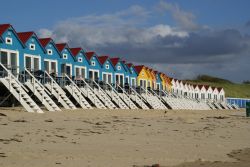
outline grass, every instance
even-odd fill
[[[185,80],[186,82],[194,84],[199,84],[208,85],[216,87],[223,87],[225,91],[226,95],[226,97],[245,98],[250,98],[250,84],[242,84],[234,83],[228,80],[223,79],[210,76],[206,75],[201,75],[196,78],[192,80]]]

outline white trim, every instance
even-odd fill
[[[91,62],[91,66],[95,66],[96,64],[96,62],[92,60]]]
[[[83,62],[83,58],[82,57],[78,57],[78,62]]]
[[[35,44],[29,44],[29,49],[32,50],[36,50],[36,48]],[[32,47],[33,47],[33,48],[32,49]]]
[[[67,59],[68,58],[68,54],[63,53],[65,54],[63,54],[63,59]]]
[[[73,72],[72,68],[72,64],[70,64],[66,63],[65,66],[70,66],[70,76],[72,76],[72,70]],[[65,73],[68,73],[66,71],[68,70],[64,69],[66,70]]]
[[[119,64],[117,67],[117,70],[121,70],[121,66]]]
[[[12,45],[13,43],[13,42],[12,38],[8,37],[5,38],[5,43],[9,45]],[[10,42],[7,41],[10,40]]]
[[[47,49],[47,54],[49,55],[53,55],[53,50],[51,49]]]
[[[76,68],[85,69],[85,74],[84,75],[86,79],[87,77],[87,70],[86,66],[81,66],[75,65],[74,68],[74,73],[76,77]],[[81,73],[81,75],[82,75],[82,74]]]
[[[136,80],[136,78],[134,77],[130,77],[131,82],[130,83],[131,86],[136,86],[137,85]],[[131,81],[134,80],[135,85],[132,85],[133,82]]]
[[[103,77],[104,79],[103,75],[104,77],[104,74],[109,75],[111,75],[111,83],[113,83],[113,73],[109,72],[102,72],[102,81],[104,81]],[[106,77],[106,79],[107,79],[107,78]]]
[[[8,66],[12,65],[10,64],[11,56],[10,58],[10,53],[15,53],[17,56],[17,60],[16,61],[17,65],[16,69],[17,67],[17,73],[19,73],[19,67],[20,69],[19,60],[19,51],[18,50],[14,50],[4,49],[0,48],[0,51],[7,52],[8,57],[7,62],[8,60]]]
[[[109,64],[106,64],[105,67],[105,69],[109,69]]]
[[[100,74],[99,74],[100,73],[99,70],[95,70],[95,69],[89,69],[89,72],[92,71],[92,72],[97,72],[98,73],[98,78],[100,80]],[[89,77],[89,75],[88,76],[89,79],[94,79]],[[94,75],[92,77],[94,77]],[[88,74],[90,74],[88,73]]]
[[[58,71],[58,61],[53,59],[44,59],[44,63],[45,61],[49,62],[49,71],[51,71],[51,62],[55,62],[56,64],[56,74],[60,73]]]
[[[31,59],[31,67],[33,71],[34,69],[34,58],[38,58],[39,60],[39,70],[41,70],[41,59],[40,55],[33,55],[24,53],[24,67],[26,67],[26,57],[30,57]]]

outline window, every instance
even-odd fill
[[[35,50],[35,44],[30,44],[29,47],[30,50]]]
[[[54,52],[50,49],[47,49],[47,53],[48,55],[52,55],[53,53]]]
[[[82,58],[80,56],[78,59],[78,62],[82,62]]]
[[[67,54],[63,54],[63,59],[67,59]]]
[[[109,65],[106,65],[106,69],[109,69]]]
[[[6,37],[5,41],[6,43],[7,44],[12,45],[12,38]]]
[[[120,70],[121,70],[121,66],[118,66],[117,69]]]
[[[94,66],[95,66],[95,61],[91,61],[91,65]]]

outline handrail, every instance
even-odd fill
[[[37,84],[43,88],[43,91],[44,89],[50,96],[51,94],[51,93],[47,91],[46,91],[46,87],[45,89],[44,85],[43,85],[35,78],[36,77],[29,72],[31,71],[28,71],[25,67],[25,72],[29,74],[29,76],[31,76],[33,80],[37,83],[39,83]]]
[[[52,82],[51,91],[53,90],[53,84],[57,86],[62,92],[64,92],[60,86],[59,87],[58,83],[50,76],[51,75],[46,72],[48,71],[44,71],[44,74],[46,74]]]
[[[141,103],[142,103],[144,102],[142,101],[146,102],[146,101],[139,93],[138,94],[136,90],[133,90],[135,89],[129,86],[129,89],[133,91],[137,96],[136,95],[136,100],[138,95],[138,97],[141,99]],[[141,104],[141,105],[142,105],[142,104]]]
[[[28,92],[27,88],[13,75],[1,62],[0,64],[7,73],[9,78],[10,77],[13,78],[26,92]]]
[[[126,97],[127,95],[127,99],[128,97],[130,101],[129,102],[129,106],[131,109],[131,100],[130,100],[129,96],[122,87],[118,84],[117,85],[123,92],[123,94],[125,94]],[[123,95],[123,100],[124,98],[124,96],[125,95]],[[118,95],[119,95],[119,94],[118,93]]]
[[[105,94],[105,96],[109,98],[102,88],[101,89],[100,85],[93,80],[93,83],[97,86],[99,90]]]
[[[79,91],[84,94],[84,93],[72,80],[72,79],[66,74],[63,75],[71,82],[71,85],[72,83],[74,87]]]

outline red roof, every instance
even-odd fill
[[[144,65],[137,65],[139,66],[134,66],[135,69],[138,74],[140,73],[144,66],[145,67]]]
[[[218,89],[218,92],[222,92],[220,91],[224,88],[221,87],[216,88]]]
[[[1,24],[0,27],[0,35],[2,36],[5,31],[12,25],[9,24]]]
[[[88,59],[89,61],[92,57],[93,55],[94,57],[95,52],[91,51],[92,52],[86,52],[86,56]]]
[[[133,64],[132,63],[128,63],[127,66],[130,68]]]
[[[205,89],[208,90],[210,86],[208,85],[204,85]]]
[[[65,43],[59,43],[61,44],[56,44],[56,46],[59,51],[59,52],[63,52],[61,51],[68,45]]]
[[[82,49],[83,48],[78,47],[80,48],[70,48],[71,53],[72,51],[73,56],[77,56]]]
[[[21,41],[25,44],[31,37],[34,33],[35,32],[21,32],[16,34],[18,35],[18,36]]]
[[[109,57],[107,56],[99,56],[98,58],[101,64],[103,65]]]
[[[111,61],[114,67],[115,67],[117,63],[118,63],[120,58],[110,58]]]
[[[42,46],[45,47],[49,44],[48,43],[53,39],[49,38],[40,38],[39,40]]]
[[[202,89],[203,85],[198,85],[198,88],[201,89]]]

